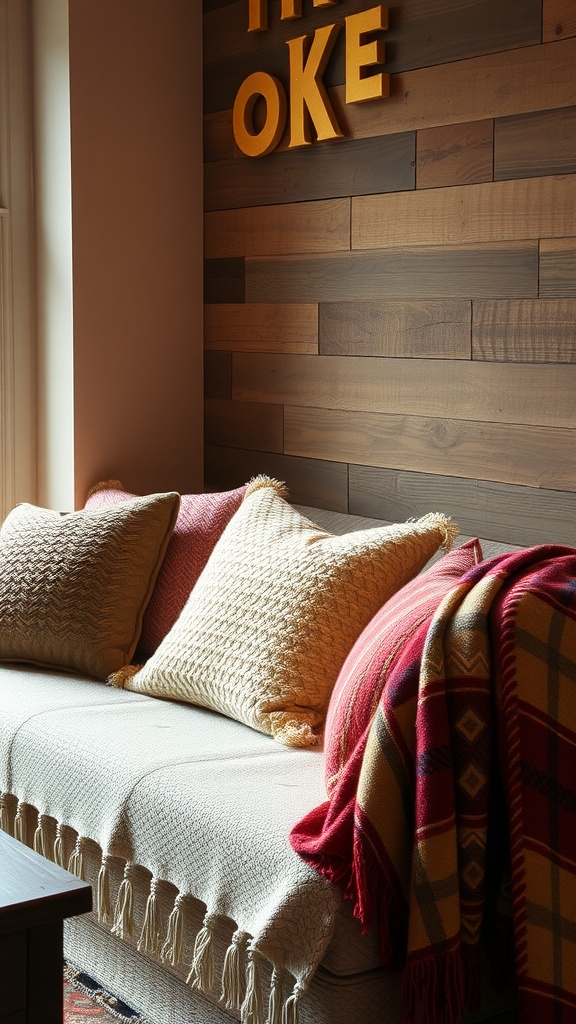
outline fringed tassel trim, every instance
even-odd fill
[[[36,831],[35,829],[33,840],[33,850],[47,859],[48,854],[47,829],[47,817],[40,813],[38,816]]]
[[[23,802],[19,801],[14,824],[14,837],[25,845],[28,845],[28,834],[27,823],[26,806]]]
[[[284,1003],[282,1011],[282,1024],[299,1024],[299,1001],[303,990],[300,983],[296,981],[292,993]]]
[[[282,1024],[282,1012],[283,1008],[282,989],[282,982],[280,972],[274,967],[271,978],[271,985],[269,998],[267,1024]]]
[[[157,888],[158,886],[158,880],[153,876],[150,883],[150,889],[146,905],[145,914],[141,935],[138,944],[139,951],[154,954],[158,953],[159,947],[158,904]]]
[[[64,851],[63,826],[59,823],[57,823],[53,854],[53,861],[62,868],[66,867],[64,860]]]
[[[0,796],[0,826],[2,830],[8,834],[13,835],[10,808],[10,794],[3,792]]]
[[[129,861],[125,866],[123,879],[119,889],[118,894],[114,918],[114,923],[111,929],[112,933],[123,939],[130,937],[133,933],[134,926],[133,915],[133,899],[134,901],[132,874],[133,866]]]
[[[161,951],[161,959],[172,966],[176,966],[182,961],[183,941],[183,918],[182,907],[183,897],[179,892],[175,900],[174,906],[168,921],[167,936]]]
[[[248,948],[248,959],[245,997],[241,1007],[241,1024],[265,1024],[265,1012],[261,981],[257,958],[254,949]]]
[[[463,967],[459,949],[455,949],[436,958],[414,963],[408,963],[403,973],[402,986],[402,1024],[458,1024],[464,1011],[465,1000]]]
[[[98,876],[97,885],[97,912],[99,922],[105,924],[113,924],[114,920],[110,892],[110,880],[109,857],[105,854],[103,854],[101,865]]]
[[[73,874],[81,880],[85,880],[85,860],[84,855],[86,843],[85,837],[78,835],[76,841],[74,850],[70,857],[68,867],[69,872]]]
[[[246,949],[249,938],[248,933],[238,930],[233,933],[231,942],[226,952],[223,966],[221,1000],[226,1008],[239,1011],[245,999],[246,989]]]
[[[208,912],[204,919],[203,926],[196,937],[191,968],[187,981],[193,987],[207,994],[213,988],[215,971],[213,952],[213,929],[218,919]]]

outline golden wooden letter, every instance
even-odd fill
[[[368,33],[382,30],[388,28],[388,8],[382,4],[370,9],[346,17],[346,103],[352,103],[389,96],[389,74],[380,72],[367,77],[363,72],[364,68],[384,62],[384,40],[371,40],[363,43],[361,38]]]
[[[235,99],[233,109],[233,129],[235,141],[243,153],[251,157],[265,156],[277,147],[284,131],[287,117],[287,99],[282,83],[275,77],[263,72],[256,72],[249,76],[241,85]],[[252,117],[255,104],[260,96],[264,99],[266,106],[266,116],[264,125],[259,132],[255,132]]]
[[[249,0],[249,13],[248,32],[268,30],[268,0]]]
[[[281,7],[281,20],[288,20],[302,17],[302,0],[282,0]]]
[[[333,6],[332,5],[338,2],[338,0],[314,0],[313,6],[322,8],[323,7]]]
[[[290,57],[290,134],[289,149],[312,143],[310,119],[314,124],[318,140],[326,140],[344,137],[339,125],[322,80],[322,76],[339,32],[341,25],[335,24],[317,29],[306,57],[304,49],[311,37],[304,36],[288,41]]]

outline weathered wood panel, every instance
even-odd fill
[[[537,300],[500,301],[494,300],[478,300],[473,303],[472,330],[473,359],[505,361],[568,363],[576,363],[576,300]]]
[[[494,179],[530,177],[536,175],[560,175],[576,172],[576,106],[541,112],[496,120],[494,136]]]
[[[471,350],[470,341],[471,303],[464,300],[441,301],[367,302],[344,302],[322,303],[319,308],[319,352],[328,355],[358,355],[400,357],[455,358],[469,359]]]
[[[206,476],[205,481],[208,490],[222,490],[241,485],[252,477],[263,473],[288,484],[290,500],[295,503],[346,512],[348,508],[348,466],[337,462],[289,456],[261,451],[257,449],[252,451],[207,445],[205,449]]]
[[[242,159],[207,164],[205,180],[205,209],[211,211],[332,198],[376,192],[393,192],[414,188],[415,174],[415,134],[410,132],[369,139],[347,140],[345,145],[334,141],[284,152],[276,152],[263,159]]]
[[[526,546],[551,542],[576,546],[576,492],[565,493],[547,489],[509,485],[488,481],[382,469],[352,465],[349,469],[349,511],[354,514],[401,521],[422,516],[430,511],[443,511],[455,520],[463,535],[491,538],[507,543]]]
[[[509,240],[567,237],[576,235],[576,174],[562,176],[540,177],[449,188],[442,188],[413,192],[408,195],[379,195],[355,197],[352,201],[352,249],[382,248],[388,245],[416,244],[423,245],[453,244]]]
[[[257,448],[268,451],[281,452],[283,448],[283,424],[282,409],[276,405],[263,403],[253,403],[212,399],[208,399],[205,404],[205,441],[210,444],[252,449]]]
[[[517,49],[398,74],[392,77],[390,97],[382,102],[345,105],[342,85],[330,90],[330,96],[342,127],[350,137],[355,138],[401,132],[447,124],[462,123],[574,105],[576,85],[576,39],[566,39],[557,42]]]
[[[318,353],[318,308],[316,304],[250,304],[206,305],[204,318],[206,350],[252,351],[294,353]]]
[[[321,257],[294,257],[259,259],[246,259],[246,302],[306,302],[383,300],[488,297],[536,297],[538,287],[538,242],[520,242],[486,245],[391,248],[379,251],[358,252]]]
[[[284,450],[286,454],[450,476],[488,480],[576,492],[576,429],[482,423],[398,415],[296,407],[285,407]]]
[[[215,302],[219,303],[230,302],[238,303],[244,301],[245,283],[245,267],[243,258],[223,258],[221,259],[205,259],[204,264],[204,302],[209,303]]]
[[[493,154],[494,122],[489,119],[470,123],[451,125],[419,130],[417,134],[417,147],[416,180],[417,188],[429,188],[442,186],[471,184],[491,181],[493,176]]]
[[[232,358],[230,352],[204,352],[204,394],[206,399],[229,399],[232,395]]]
[[[543,0],[543,33],[542,38],[544,42],[568,37],[576,35],[576,6],[573,0]]]
[[[543,297],[576,298],[576,237],[569,239],[542,239],[540,243],[540,283],[539,294]]]
[[[327,200],[246,208],[205,213],[205,253],[207,257],[253,256],[294,253],[346,251],[350,249],[350,198],[340,198]]]
[[[351,356],[301,356],[233,353],[232,361],[232,397],[242,402],[269,402],[296,406],[376,412],[385,410],[389,413],[411,415],[416,409],[420,416],[499,423],[544,424],[548,426],[576,426],[576,366],[485,362],[475,363],[469,360],[442,360],[387,359]]]

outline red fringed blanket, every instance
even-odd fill
[[[365,930],[378,925],[383,963],[403,967],[403,1022],[454,1024],[479,995],[480,938],[492,905],[494,862],[505,869],[508,832],[511,864],[512,927],[521,1019],[525,1024],[576,1024],[576,549],[541,546],[489,560],[472,569],[441,603],[430,624],[423,623],[397,659],[372,720],[350,758],[330,800],[308,814],[291,832],[291,845],[311,865],[342,886]],[[506,798],[507,830],[496,813],[503,793]]]

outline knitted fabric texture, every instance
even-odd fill
[[[298,514],[277,492],[275,482],[261,479],[253,486],[220,538],[177,623],[147,664],[130,678],[123,673],[115,682],[137,692],[181,700],[209,707],[241,721],[287,745],[307,746],[316,744],[333,686],[349,649],[380,606],[423,567],[440,546],[449,546],[458,529],[441,514],[431,514],[413,522],[333,536]]]
[[[174,491],[135,499],[117,507],[100,510],[63,513],[26,504],[18,505],[6,518],[0,534],[0,659],[76,670],[104,679],[131,660],[140,634],[143,616],[178,513],[179,497]]]
[[[246,485],[230,491],[181,495],[179,513],[149,602],[145,610],[138,650],[146,657],[154,652],[176,621],[216,542],[244,497]],[[90,491],[85,505],[85,509],[105,509],[133,499],[134,495],[126,491],[120,482],[112,480],[98,484]]]

